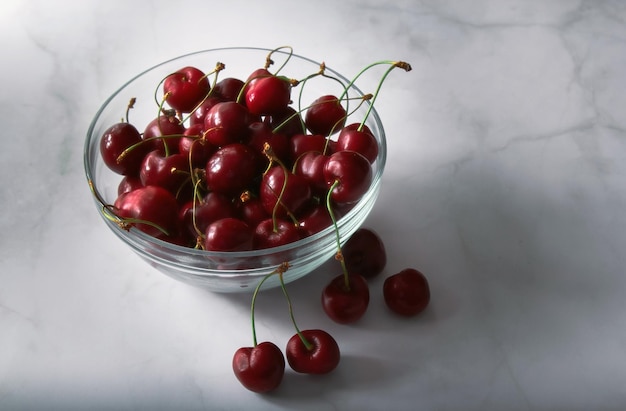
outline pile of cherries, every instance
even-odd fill
[[[123,176],[118,188],[118,197],[108,210],[121,225],[136,228],[159,239],[184,246],[213,251],[239,251],[269,248],[293,242],[322,230],[333,223],[327,210],[330,205],[336,216],[341,216],[359,201],[372,183],[372,164],[378,156],[378,142],[365,123],[366,117],[348,125],[347,100],[356,100],[359,105],[373,96],[348,97],[347,91],[341,96],[321,95],[305,108],[295,107],[292,101],[292,92],[316,76],[327,76],[324,65],[305,79],[297,80],[269,71],[272,62],[270,53],[265,66],[255,70],[245,79],[227,77],[218,81],[218,75],[226,66],[219,62],[210,74],[196,67],[184,67],[165,77],[159,85],[158,115],[144,126],[142,131],[128,120],[128,113],[136,101],[131,101],[124,120],[105,130],[100,141],[101,157],[110,169]]]
[[[226,65],[219,63],[207,74],[197,67],[184,67],[168,75],[157,85],[155,95],[158,114],[140,130],[129,121],[129,113],[136,102],[133,98],[127,107],[125,119],[109,127],[100,138],[100,153],[106,165],[121,176],[116,200],[105,208],[107,215],[125,229],[133,227],[159,239],[183,246],[204,250],[224,252],[271,248],[296,241],[333,225],[337,236],[337,258],[343,271],[322,290],[322,308],[330,318],[340,324],[354,323],[363,316],[369,305],[369,279],[381,273],[387,261],[383,242],[373,230],[361,228],[342,247],[336,221],[358,202],[371,185],[374,164],[379,152],[378,142],[365,123],[384,78],[394,68],[411,69],[407,62],[381,61],[366,67],[353,81],[369,68],[383,64],[389,66],[374,95],[348,96],[349,83],[341,95],[321,95],[304,108],[292,104],[292,93],[314,77],[329,77],[322,63],[319,71],[299,80],[290,78],[279,72],[287,66],[288,59],[276,72],[271,73],[272,55],[277,49],[268,54],[265,65],[251,72],[247,78],[219,77]],[[329,333],[318,329],[300,331],[295,321],[291,302],[282,278],[290,263],[285,261],[259,283],[252,298],[253,346],[237,349],[232,364],[235,375],[246,388],[256,392],[267,392],[278,387],[284,375],[285,359],[280,349],[271,342],[257,343],[254,327],[254,308],[259,289],[267,278],[278,274],[296,332],[286,346],[287,362],[296,373],[327,374],[338,365],[340,357],[339,345]],[[407,269],[386,278],[383,288],[385,301],[391,310],[406,317],[416,315],[429,304],[430,294],[427,279],[417,270]],[[357,107],[369,100],[366,117],[350,123],[349,101],[356,101]]]

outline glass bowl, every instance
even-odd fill
[[[132,78],[108,98],[96,113],[88,129],[84,149],[84,164],[86,177],[94,198],[97,210],[110,230],[142,259],[161,272],[179,281],[217,292],[252,292],[262,279],[284,262],[289,262],[289,269],[282,275],[286,284],[308,274],[337,254],[337,234],[332,226],[291,244],[261,250],[229,252],[213,252],[181,246],[157,239],[134,228],[124,229],[105,211],[107,206],[114,203],[122,176],[111,171],[105,164],[100,154],[100,139],[106,129],[121,120],[132,97],[137,101],[131,112],[131,121],[139,130],[159,113],[155,99],[155,89],[167,75],[185,66],[194,66],[209,71],[220,61],[226,68],[219,78],[233,77],[245,80],[252,71],[263,66],[271,49],[238,47],[203,50],[171,59],[146,70]],[[360,122],[370,110],[366,123],[379,143],[378,156],[374,162],[372,183],[365,195],[345,214],[337,220],[341,243],[345,242],[362,224],[372,209],[378,196],[386,158],[386,142],[383,126],[378,115],[368,101],[352,112],[346,123]],[[275,66],[287,62],[281,73],[296,79],[301,79],[320,70],[320,63],[293,53],[289,50],[279,49],[272,54]],[[314,81],[307,82],[302,91],[301,101],[312,101],[319,96],[327,94],[339,95],[344,89],[337,81]],[[326,66],[325,72],[345,85],[349,84],[350,80]],[[277,276],[272,276],[263,283],[263,289],[281,285]],[[356,86],[350,85],[349,95],[360,96],[364,94]],[[300,98],[293,89],[292,99]]]

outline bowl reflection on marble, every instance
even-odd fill
[[[135,106],[130,113],[131,121],[141,131],[143,126],[155,117],[159,110],[155,102],[155,89],[165,76],[185,66],[195,66],[201,68],[214,67],[217,62],[223,62],[226,67],[219,78],[234,77],[245,80],[252,71],[263,65],[270,50],[258,48],[222,48],[201,51],[181,56],[161,63],[133,77],[106,100],[97,112],[88,129],[84,150],[84,164],[87,180],[94,195],[95,205],[105,223],[114,234],[144,260],[159,271],[177,280],[218,292],[240,292],[253,291],[259,281],[283,262],[287,262],[291,265],[284,275],[285,282],[290,282],[310,273],[335,255],[337,246],[335,230],[331,227],[293,243],[263,250],[228,252],[213,252],[176,245],[150,236],[134,228],[124,229],[104,210],[115,201],[121,176],[111,171],[104,163],[100,154],[100,139],[106,129],[121,120],[131,98],[137,98]],[[370,188],[354,207],[337,221],[340,235],[343,242],[361,226],[373,207],[378,195],[386,157],[386,144],[383,126],[376,111],[372,108],[366,123],[376,138],[380,147],[377,159],[373,162],[373,178]],[[279,58],[289,59],[282,72],[293,78],[300,79],[319,70],[320,63],[280,49],[273,54],[273,58],[279,65]],[[310,81],[302,91],[302,101],[310,101],[324,94],[339,95],[342,90],[337,82]],[[366,102],[349,117],[356,122],[364,118],[369,106]],[[345,85],[349,85],[349,79],[327,67],[326,73],[338,79]],[[277,276],[272,276],[263,285],[264,289],[280,285]],[[350,86],[350,95],[363,95],[357,87]]]

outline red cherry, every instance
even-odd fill
[[[208,79],[202,71],[195,67],[187,66],[167,76],[163,84],[163,89],[166,101],[171,107],[177,111],[185,113],[190,113],[203,99],[210,92],[210,85]]]
[[[205,235],[205,249],[212,251],[244,251],[252,249],[252,241],[253,231],[245,222],[236,218],[228,217],[214,221],[207,227]]]
[[[175,194],[179,192],[184,188],[185,184],[190,184],[190,175],[189,162],[188,158],[180,154],[173,154],[166,157],[160,150],[154,150],[147,154],[142,163],[140,171],[140,180],[144,186],[154,185],[162,187]]]
[[[304,236],[309,236],[319,232],[333,224],[332,220],[325,204],[318,204],[305,211],[299,218],[299,226]],[[337,213],[335,213],[335,217],[338,218]]]
[[[333,185],[337,182],[331,193],[331,197],[334,202],[338,204],[348,204],[357,202],[369,188],[372,180],[372,167],[368,160],[362,155],[356,152],[350,151],[339,151],[329,156],[324,168],[324,176],[329,187]]]
[[[340,361],[340,349],[335,339],[325,331],[317,329],[300,331],[302,335],[311,346],[307,347],[303,342],[300,335],[296,334],[291,337],[286,346],[286,353],[287,361],[292,369],[298,373],[315,374],[327,374],[334,370],[338,365]]]
[[[245,83],[241,79],[229,77],[221,80],[217,82],[213,89],[213,95],[218,98],[224,101],[236,101]]]
[[[258,249],[262,249],[275,247],[297,241],[301,238],[299,229],[294,223],[281,219],[276,219],[268,218],[258,224],[253,235],[253,248]]]
[[[269,215],[274,215],[274,210],[276,207],[276,217],[284,218],[291,214],[295,215],[306,206],[312,197],[311,189],[308,182],[304,177],[294,174],[280,166],[273,166],[264,175],[261,182],[260,192],[259,196],[266,211]],[[277,208],[276,206],[280,198],[280,202]]]
[[[280,384],[283,378],[285,369],[285,359],[280,349],[274,344],[270,342],[263,342],[253,347],[243,347],[238,349],[235,353],[232,360],[232,366],[235,376],[244,387],[251,391],[258,393],[265,393],[276,389]]]
[[[210,192],[200,201],[189,201],[182,206],[179,212],[179,218],[182,228],[186,234],[194,238],[201,234],[204,234],[209,224],[217,220],[228,217],[235,217],[237,213],[233,204],[228,197],[216,192]]]
[[[269,159],[264,153],[266,143],[270,146],[274,155],[279,159],[284,162],[288,161],[289,145],[289,140],[285,135],[278,133],[274,133],[266,123],[258,121],[249,125],[250,135],[248,145],[252,147],[257,155],[259,167],[261,169],[265,169],[269,163]]]
[[[377,141],[373,134],[365,128],[360,130],[358,128],[358,124],[342,129],[337,138],[337,150],[354,151],[358,152],[368,159],[371,164],[376,160],[379,150]]]
[[[283,111],[274,114],[270,116],[266,116],[264,120],[272,130],[288,137],[298,134],[301,134],[307,132],[303,128],[303,122],[299,113],[291,106],[286,106]]]
[[[152,146],[148,144],[139,144],[142,140],[140,133],[131,123],[121,122],[109,127],[103,134],[100,141],[100,153],[105,164],[113,171],[119,174],[124,175],[137,176],[140,168],[141,162],[146,153],[150,151]],[[125,153],[121,158],[122,153]]]
[[[156,237],[161,237],[165,234],[158,228],[165,230],[168,234],[173,235],[176,233],[178,224],[176,216],[178,211],[178,204],[173,194],[164,188],[156,186],[149,186],[139,188],[121,195],[115,201],[114,206],[116,213],[120,218],[125,219],[141,220],[152,223],[153,225],[136,222],[129,223],[149,235]]]
[[[226,101],[215,104],[206,114],[204,124],[204,128],[206,132],[205,137],[209,142],[218,147],[233,143],[246,141],[248,137],[248,126],[251,121],[250,113],[244,105],[231,101]]]
[[[246,89],[245,98],[245,103],[251,113],[258,115],[271,115],[283,112],[290,102],[291,84],[283,78],[272,75],[257,78],[250,83]]]
[[[215,191],[230,196],[237,196],[252,184],[253,180],[258,173],[256,159],[255,155],[252,149],[246,145],[238,143],[234,143],[223,147],[217,150],[209,159],[206,166],[206,180],[209,190]]]
[[[178,149],[179,153],[190,159],[192,167],[204,167],[212,154],[216,151],[216,147],[207,141],[203,136],[202,129],[204,127],[196,123],[185,130],[184,135],[179,141]]]
[[[312,151],[323,153],[329,155],[333,152],[329,141],[327,144],[327,138],[319,134],[296,134],[289,139],[290,147],[290,158],[292,163],[294,163],[305,153]]]
[[[179,140],[185,131],[185,127],[180,122],[178,118],[172,115],[161,115],[149,122],[144,131],[143,136],[144,140],[152,139],[152,149],[158,149],[165,153],[165,145],[167,145],[167,153],[172,154],[177,153]]]
[[[347,241],[342,248],[343,256],[348,272],[355,272],[360,274],[367,279],[373,278],[382,272],[387,262],[386,250],[382,241],[378,234],[373,230],[366,228],[359,228]]]
[[[339,132],[343,127],[345,123],[347,114],[345,109],[341,104],[337,97],[332,95],[323,95],[315,100],[307,110],[305,116],[305,123],[307,128],[314,134],[319,134],[326,136]]]
[[[320,196],[325,195],[328,188],[323,170],[329,157],[317,151],[309,151],[300,156],[294,165],[294,173],[305,177],[309,182],[314,193]]]
[[[206,115],[210,110],[213,106],[222,101],[224,101],[220,99],[212,96],[203,101],[191,114],[189,118],[190,126],[193,126],[197,124],[201,125],[204,130],[204,123]]]
[[[118,189],[117,192],[118,196],[125,193],[132,191],[143,186],[140,179],[141,178],[129,176],[124,176],[118,185]]]
[[[266,219],[272,217],[266,211],[259,197],[245,196],[241,196],[243,197],[237,208],[238,214],[242,220],[246,222],[250,227],[255,227],[262,221]]]
[[[343,131],[347,131],[356,130],[360,128],[364,132],[373,135],[372,131],[371,130],[367,125],[368,124],[354,123],[350,123],[352,124],[345,125],[342,130]]]
[[[365,313],[368,307],[370,298],[369,289],[368,285],[365,279],[360,275],[352,273],[348,275],[349,283],[349,287],[346,283],[345,277],[343,274],[333,278],[329,284],[324,289],[322,293],[322,306],[326,314],[334,321],[341,324],[346,324],[353,323],[360,319]]]
[[[383,288],[383,293],[385,302],[392,311],[403,316],[414,316],[422,312],[428,305],[430,301],[430,290],[427,278],[420,271],[411,268],[407,268],[389,277],[384,281]]]

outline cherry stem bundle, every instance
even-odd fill
[[[391,71],[396,68],[400,68],[408,72],[412,70],[411,64],[403,61],[399,61],[383,60],[371,64],[362,69],[350,82],[346,87],[344,94],[339,98],[343,98],[349,88],[354,85],[358,78],[371,68],[380,65],[390,65],[390,67],[386,70],[378,84],[370,103],[366,113],[363,119],[358,128],[359,132],[362,129],[366,121],[370,114],[383,83]]]
[[[255,319],[255,310],[256,300],[259,292],[261,288],[265,281],[275,274],[279,274],[282,282],[282,274],[287,271],[290,266],[288,262],[283,262],[274,270],[268,274],[264,276],[256,287],[253,294],[252,298],[251,307],[251,321],[253,337],[253,346],[255,347],[258,345],[256,332]]]

